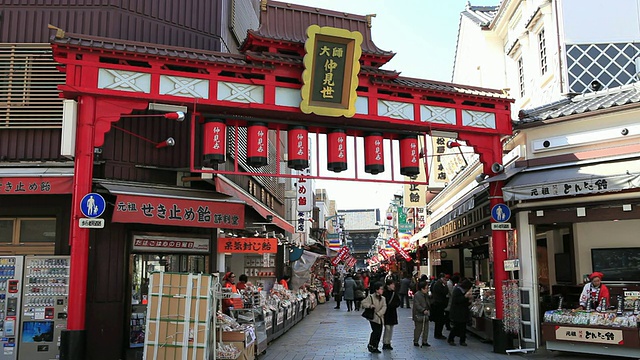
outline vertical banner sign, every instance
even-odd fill
[[[426,206],[426,196],[427,186],[423,184],[427,182],[427,176],[426,171],[420,171],[418,175],[410,177],[405,176],[404,181],[416,181],[416,183],[404,184],[404,191],[403,202],[405,207],[410,208],[422,207]],[[424,163],[426,156],[419,158],[419,169],[425,169]],[[426,155],[426,150],[424,150],[424,151]]]
[[[388,240],[389,245],[399,254],[406,260],[409,261],[411,260],[411,257],[401,248],[397,239],[392,238]]]
[[[349,251],[347,247],[345,246],[343,246],[338,252],[338,254],[332,259],[332,263],[335,267],[336,266],[348,255],[349,255]]]
[[[305,233],[307,232],[306,227],[306,218],[307,220],[306,212],[299,211],[297,212],[296,229],[296,233]]]
[[[339,116],[352,117],[355,113],[355,104],[357,97],[356,90],[358,86],[358,74],[360,70],[359,59],[362,51],[361,46],[363,38],[360,32],[330,27],[321,27],[317,25],[312,25],[307,28],[308,39],[305,43],[306,53],[303,60],[304,70],[302,75],[303,83],[301,94],[302,100],[300,106],[301,111],[306,114],[313,113],[326,116]]]
[[[296,200],[296,210],[299,212],[303,212],[312,211],[313,207],[312,194],[312,190],[310,186],[310,182],[305,178],[301,178],[297,181]]]

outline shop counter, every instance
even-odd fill
[[[546,312],[544,316],[545,321],[542,325],[542,337],[546,342],[546,349],[553,350],[636,358],[640,358],[640,336],[637,326],[638,316],[630,312],[618,315],[614,312],[594,312],[563,310],[552,310]]]

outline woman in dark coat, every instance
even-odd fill
[[[383,295],[386,299],[387,309],[384,316],[384,321],[383,350],[393,350],[391,343],[393,332],[393,327],[398,324],[397,308],[400,306],[400,300],[399,296],[395,290],[396,285],[393,279],[387,279],[385,283],[385,289]]]
[[[453,288],[450,313],[450,319],[453,325],[451,332],[449,333],[448,340],[449,345],[455,346],[454,340],[456,336],[460,337],[460,346],[467,346],[466,341],[466,327],[469,315],[469,307],[472,298],[471,283],[468,279],[465,279]]]
[[[342,300],[342,293],[343,291],[342,282],[339,274],[336,274],[334,278],[333,285],[333,289],[332,293],[336,301],[336,307],[333,308],[335,309],[340,309],[340,304]]]

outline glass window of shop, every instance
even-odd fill
[[[192,240],[199,241],[203,244],[208,244],[209,239],[185,239],[177,237],[163,236],[144,236],[134,236],[133,253],[130,258],[131,309],[129,322],[130,326],[129,337],[129,348],[140,348],[144,346],[146,313],[149,297],[149,275],[154,272],[205,273],[208,268],[208,247],[197,250],[191,250],[191,252],[202,252],[201,254],[191,253],[185,253],[190,247],[181,245],[190,244]],[[149,248],[145,250],[140,239],[145,239]],[[147,242],[155,241],[152,246]],[[161,247],[156,243],[161,241]]]
[[[4,254],[13,254],[17,255],[26,254],[54,254],[56,234],[56,218],[0,218],[0,252]]]

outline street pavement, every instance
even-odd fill
[[[433,323],[429,323],[430,329],[428,341],[432,346],[422,348],[413,346],[413,331],[414,325],[411,319],[411,310],[406,308],[398,308],[399,324],[395,326],[392,342],[393,350],[382,350],[380,345],[381,354],[372,354],[366,350],[371,329],[368,321],[361,316],[361,312],[353,311],[348,313],[344,301],[340,310],[334,309],[335,301],[319,305],[306,317],[287,332],[269,345],[265,354],[260,356],[260,360],[322,360],[334,359],[338,360],[355,359],[419,359],[466,360],[499,359],[508,358],[508,355],[501,355],[493,353],[491,344],[482,342],[473,336],[468,336],[466,347],[448,345],[446,340],[437,340],[433,338]]]
[[[622,358],[558,352],[550,352],[543,349],[528,354],[514,353],[510,355],[493,353],[493,346],[468,333],[466,347],[448,345],[446,341],[433,339],[433,323],[429,323],[430,327],[428,342],[433,346],[420,348],[413,346],[413,326],[410,309],[398,308],[399,324],[395,326],[392,343],[393,350],[382,350],[380,345],[381,354],[373,354],[366,351],[370,330],[369,322],[361,316],[361,312],[347,312],[344,301],[340,310],[334,309],[335,301],[319,305],[306,317],[279,338],[270,343],[265,354],[259,356],[258,360],[306,360],[391,359],[404,360],[417,359],[452,360],[517,359],[528,359],[588,360],[603,359],[613,360]],[[449,333],[445,329],[445,336]],[[456,337],[456,344],[460,341]]]

